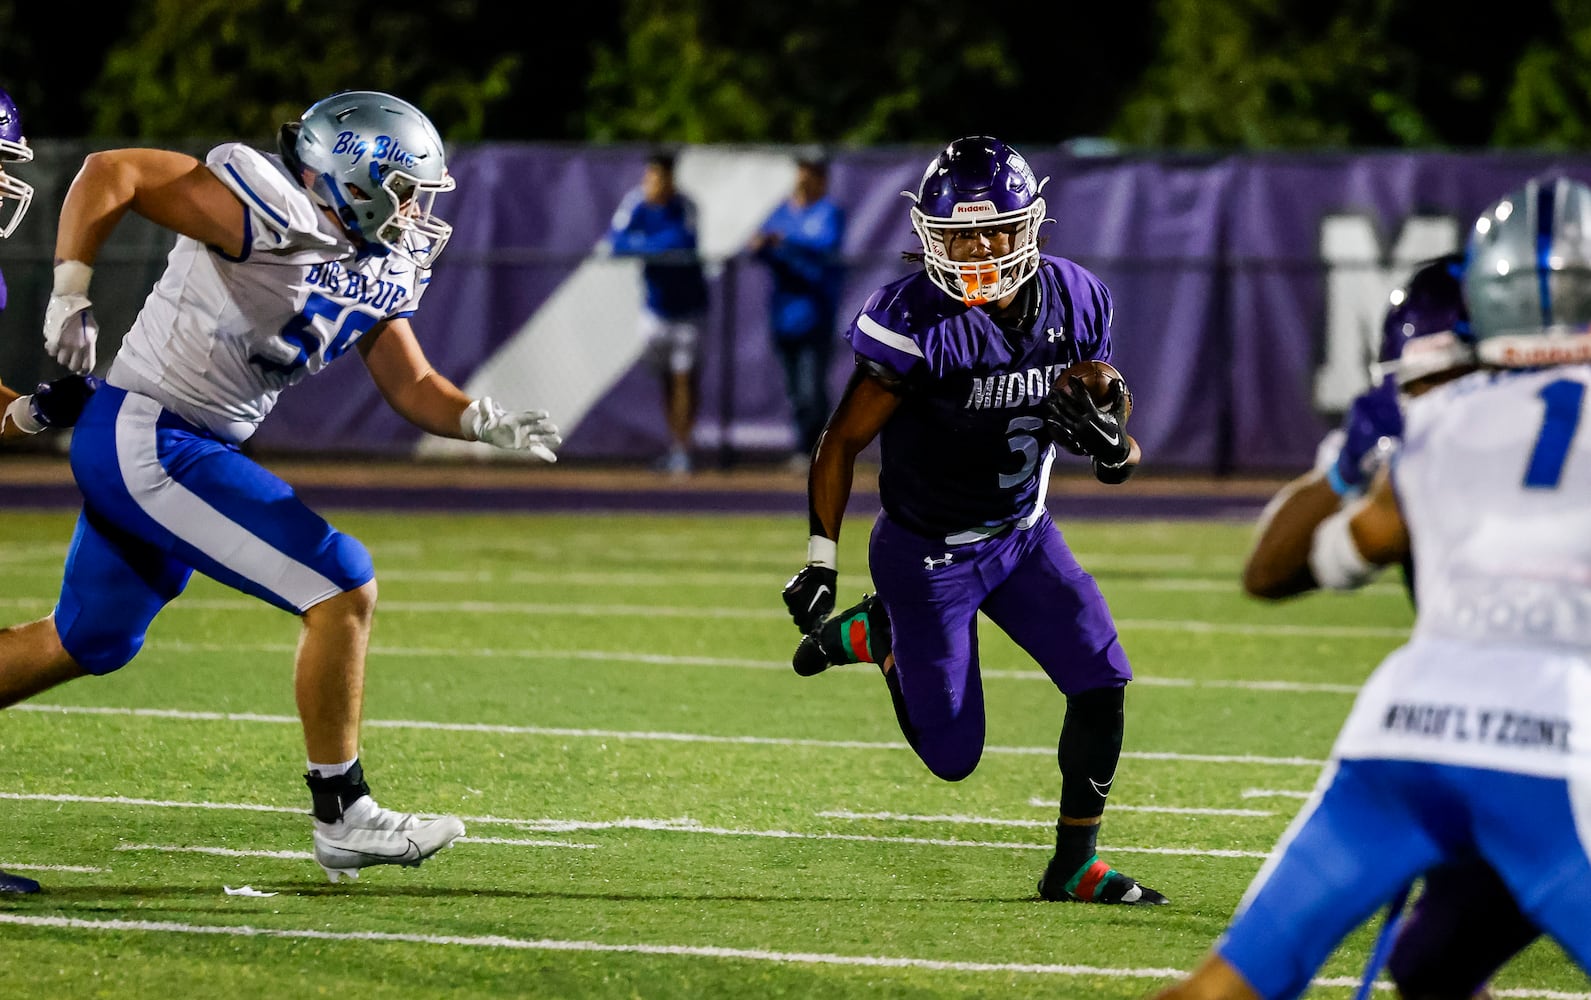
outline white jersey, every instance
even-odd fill
[[[110,384],[151,397],[177,415],[234,443],[247,439],[273,407],[280,390],[322,370],[379,322],[412,314],[431,276],[397,256],[361,256],[341,228],[325,214],[279,159],[237,142],[215,147],[207,157],[207,167],[240,198],[247,213],[244,251],[237,259],[183,235],[178,237],[163,273],[128,332],[108,374]]]
[[[1521,372],[1479,372],[1424,394],[1407,405],[1405,438],[1392,477],[1410,537],[1416,574],[1416,622],[1410,642],[1389,657],[1366,684],[1337,743],[1338,756],[1425,760],[1558,777],[1591,768],[1591,429],[1583,426],[1591,366],[1568,366]]]

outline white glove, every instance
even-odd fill
[[[16,426],[22,433],[30,435],[40,433],[47,426],[35,418],[32,412],[32,395],[24,395],[18,397],[9,404],[0,418],[0,431],[3,431],[7,421]]]
[[[78,374],[87,375],[93,371],[96,361],[96,347],[98,327],[87,292],[93,269],[78,261],[64,261],[55,266],[53,291],[48,302],[44,326],[44,335],[47,352],[59,363]]]
[[[557,461],[553,449],[562,443],[562,439],[548,411],[506,411],[489,397],[483,397],[472,402],[462,413],[460,423],[465,438],[508,450],[527,451],[549,463]]]

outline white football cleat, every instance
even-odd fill
[[[354,802],[336,823],[314,822],[313,841],[315,858],[334,884],[341,878],[357,879],[359,870],[366,867],[391,864],[413,867],[465,834],[464,824],[457,817],[445,816],[425,821],[413,814],[400,813],[380,807],[371,796],[366,795]]]

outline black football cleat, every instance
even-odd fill
[[[813,676],[833,666],[859,662],[881,663],[890,653],[892,636],[887,615],[876,595],[867,595],[856,605],[831,616],[815,630],[802,638],[792,658],[793,669],[800,676]]]
[[[1164,905],[1170,902],[1166,896],[1155,890],[1142,885],[1132,878],[1111,868],[1095,855],[1068,877],[1057,871],[1053,858],[1038,884],[1039,895],[1045,900],[1127,905]]]
[[[0,871],[0,894],[32,894],[41,892],[41,884],[32,879],[2,871]]]

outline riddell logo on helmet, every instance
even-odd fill
[[[1591,338],[1582,333],[1565,333],[1548,336],[1533,335],[1527,340],[1510,342],[1512,338],[1502,337],[1495,341],[1480,343],[1479,352],[1482,361],[1502,367],[1516,368],[1591,362]]]
[[[952,216],[965,216],[972,215],[979,216],[997,213],[996,207],[989,200],[971,203],[959,203],[952,209]]]

